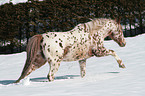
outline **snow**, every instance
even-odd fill
[[[10,1],[14,4],[27,2],[29,0],[0,0],[0,5],[7,3],[11,2]],[[40,0],[38,1],[42,1],[44,0]]]
[[[124,25],[122,25],[122,29],[125,30],[126,27],[126,30],[130,30],[130,26],[132,30],[133,29],[136,29],[134,28],[139,27],[139,26],[136,22],[134,27],[134,25],[129,26],[131,25],[130,24]]]
[[[26,2],[29,0],[0,0],[0,5],[7,3],[11,2],[10,1],[14,4]]]
[[[31,78],[27,77],[25,78],[24,78],[20,84],[25,85],[30,85],[30,79]]]
[[[20,75],[24,65],[26,57],[26,52],[18,53],[19,54],[4,55],[0,55],[0,96],[12,96],[10,95],[17,96],[145,96],[145,58],[144,60],[145,54],[145,34],[134,37],[130,38],[130,37],[125,39],[127,43],[126,47],[119,47],[115,42],[111,40],[109,41],[105,41],[105,46],[106,48],[113,49],[119,56],[123,61],[127,68],[123,69],[119,68],[117,63],[113,57],[112,56],[100,57],[99,58],[95,57],[89,58],[87,61],[86,73],[86,77],[82,78],[80,76],[80,72],[79,65],[77,61],[73,62],[62,62],[58,72],[57,72],[55,80],[52,82],[46,82],[47,80],[46,76],[47,76],[49,69],[48,63],[44,65],[44,66],[37,70],[33,72],[24,80],[17,84],[13,84],[13,83]]]

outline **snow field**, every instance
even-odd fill
[[[96,58],[98,57],[93,57],[88,59],[87,62],[86,73],[86,77],[82,78],[80,76],[80,70],[79,65],[77,61],[73,62],[62,62],[58,72],[57,72],[55,80],[52,82],[46,82],[47,80],[46,76],[47,76],[49,69],[48,63],[44,65],[44,66],[37,70],[33,72],[24,80],[23,80],[18,84],[13,84],[13,83],[20,75],[24,65],[25,64],[26,54],[25,52],[20,53],[16,54],[4,55],[0,55],[0,96],[11,96],[9,95],[18,96],[75,96],[129,96],[144,96],[145,94],[145,58],[144,60],[145,54],[145,34],[134,37],[130,38],[126,38],[127,43],[126,47],[119,47],[117,43],[116,44],[113,40],[107,41],[105,41],[105,47],[109,49],[113,49],[119,56],[123,61],[126,67],[127,68],[123,69],[119,68],[117,63],[113,57],[112,56],[102,57]]]

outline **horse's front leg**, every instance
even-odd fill
[[[113,56],[116,60],[118,63],[120,68],[125,68],[125,66],[122,62],[122,61],[116,53],[115,51],[111,50],[110,51],[109,49],[108,54]]]
[[[116,53],[115,51],[111,50],[107,50],[106,48],[102,47],[103,48],[93,49],[92,52],[96,57],[99,57],[111,55],[115,58],[118,63],[120,68],[125,68],[125,66],[122,62],[122,61]]]
[[[86,72],[86,59],[82,59],[84,60],[79,60],[80,68],[81,77],[83,78],[85,76]]]
[[[111,50],[109,50],[107,54],[110,55],[111,55],[115,58],[118,63],[120,68],[125,68],[125,66],[122,62],[122,61],[116,53],[115,51]]]

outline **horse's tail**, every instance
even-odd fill
[[[25,64],[25,65],[22,72],[20,77],[19,78],[15,83],[17,83],[22,79],[29,75],[31,72],[45,64],[46,61],[42,51],[41,48],[41,47],[40,43],[41,45],[42,35],[35,35],[29,39],[26,50],[27,54],[27,58]]]

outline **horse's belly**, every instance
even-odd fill
[[[83,45],[79,44],[81,45],[77,44],[75,44],[70,48],[69,49],[66,55],[64,56],[63,61],[75,61],[85,59],[91,57],[89,54],[90,50],[89,44],[87,47],[87,43],[85,46],[85,44]]]

